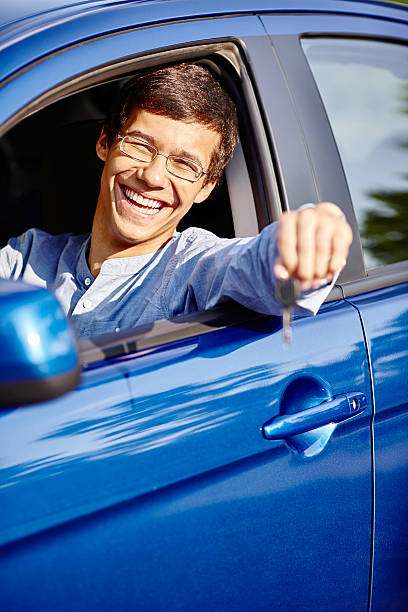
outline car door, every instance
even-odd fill
[[[406,610],[408,599],[406,575],[408,537],[406,523],[408,504],[406,489],[408,457],[407,434],[407,390],[408,355],[407,350],[408,237],[406,209],[408,201],[407,148],[408,138],[407,99],[408,73],[408,30],[406,22],[407,11],[401,8],[398,14],[371,15],[369,19],[350,15],[341,18],[321,17],[312,24],[298,23],[305,34],[301,41],[302,49],[298,49],[297,64],[308,61],[321,98],[310,96],[314,103],[306,106],[302,97],[304,93],[294,82],[295,72],[288,48],[282,50],[281,58],[289,80],[293,87],[305,130],[313,143],[312,131],[317,125],[316,114],[323,104],[331,126],[318,125],[322,140],[332,138],[337,148],[347,186],[357,219],[365,266],[361,274],[355,271],[342,286],[345,297],[359,312],[367,341],[371,372],[375,414],[373,424],[374,492],[372,589],[372,610]],[[324,182],[333,179],[318,151],[319,143],[315,141],[311,146],[313,161]],[[273,34],[276,23],[265,17],[266,28]],[[326,198],[326,184],[321,184]]]
[[[316,317],[298,317],[293,323],[293,338],[289,348],[283,348],[281,320],[223,308],[221,312],[192,316],[81,343],[84,368],[80,389],[48,403],[2,412],[2,458],[0,501],[4,514],[1,556],[0,599],[3,609],[88,609],[258,609],[307,610],[366,609],[369,594],[372,501],[371,446],[371,386],[365,340],[358,311],[335,289]],[[91,33],[81,33],[82,43],[50,56],[7,82],[2,92],[2,121],[10,123],[27,107],[33,112],[46,96],[65,95],[85,74],[88,85],[115,70],[127,69],[147,52],[151,63],[205,55],[225,42],[240,59],[243,93],[254,138],[242,142],[249,169],[253,155],[262,180],[250,175],[259,227],[277,215],[293,186],[282,169],[285,151],[292,150],[298,200],[317,200],[317,192],[310,161],[288,86],[261,22],[255,15],[214,19],[181,23],[124,31],[85,42]],[[359,265],[358,252],[352,251],[351,267]],[[274,78],[272,83],[262,76],[267,66]],[[273,139],[280,125],[280,139]]]

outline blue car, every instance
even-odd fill
[[[303,203],[328,200],[339,204],[353,229],[354,238],[346,267],[316,317],[295,316],[290,346],[283,346],[281,318],[254,313],[232,303],[208,311],[78,340],[51,292],[14,281],[0,281],[0,610],[5,611],[159,610],[406,611],[408,602],[408,10],[401,4],[339,0],[81,0],[17,0],[0,4],[0,168],[2,200],[1,245],[33,226],[53,233],[89,231],[101,170],[94,145],[112,97],[126,78],[142,69],[191,59],[212,69],[237,102],[241,138],[222,185],[205,205],[194,207],[184,223],[207,228],[224,237],[254,235],[286,210],[299,208]]]

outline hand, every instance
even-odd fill
[[[274,263],[274,272],[276,277],[283,280],[291,277],[299,279],[302,290],[305,290],[322,285],[322,280],[330,283],[335,273],[344,267],[352,239],[352,231],[339,207],[330,202],[322,202],[313,207],[305,208],[298,211],[283,213],[279,221],[278,232],[278,244],[280,259]]]

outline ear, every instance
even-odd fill
[[[210,194],[216,185],[218,183],[215,181],[209,181],[203,186],[196,196],[194,200],[195,203],[200,203],[207,199]]]
[[[105,127],[103,127],[101,131],[101,133],[97,141],[96,146],[96,152],[98,156],[101,160],[105,162],[106,161],[109,149],[108,142],[107,133],[106,135]]]

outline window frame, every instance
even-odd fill
[[[395,284],[408,281],[408,262],[401,262],[366,271],[357,222],[355,213],[342,163],[328,117],[308,62],[301,46],[301,38],[331,37],[352,38],[376,40],[400,44],[408,44],[408,24],[399,21],[377,17],[367,17],[348,15],[320,15],[316,16],[294,16],[283,25],[273,15],[273,20],[262,16],[262,20],[268,32],[270,40],[278,57],[290,91],[300,129],[303,134],[312,174],[315,182],[319,200],[331,200],[340,205],[352,228],[354,236],[347,265],[341,274],[337,284],[341,286],[344,297],[360,294]],[[286,153],[281,163],[285,180],[290,182],[292,175],[289,157]]]
[[[362,37],[358,36],[345,36],[339,35],[335,36],[323,34],[316,36],[305,36],[301,39],[308,40],[337,40],[348,41],[368,41],[368,42],[392,44],[402,46],[408,51],[408,39],[404,41],[380,37],[373,37],[366,35]],[[366,277],[377,276],[380,274],[383,278],[385,275],[385,270],[390,266],[395,265],[390,263],[391,264],[380,264],[367,269],[365,265]],[[339,153],[340,161],[347,184],[350,195],[350,200],[352,201],[351,193],[348,185],[346,173],[344,169],[343,161]],[[402,264],[404,261],[408,261],[408,253],[407,258],[403,260],[394,263]],[[399,276],[401,271],[401,265],[397,270],[397,277]],[[362,247],[362,252],[363,260],[365,261],[364,251]],[[330,119],[325,108],[325,112],[330,122]],[[357,214],[356,216],[356,222],[358,227]],[[337,143],[335,139],[336,147],[337,149]],[[314,78],[313,73],[312,72],[313,80]],[[308,61],[309,69],[310,65]],[[333,138],[335,138],[334,133]]]
[[[251,72],[247,44],[253,42],[254,38],[231,38],[227,39],[216,39],[192,44],[182,43],[142,53],[134,53],[106,64],[102,63],[61,82],[55,77],[56,84],[20,108],[0,126],[0,136],[15,126],[28,116],[62,99],[87,89],[128,75],[139,69],[180,60],[213,58],[217,56],[225,62],[229,62],[239,76],[241,85],[238,108],[242,118],[241,137],[245,142],[244,153],[239,161],[250,181],[249,188],[253,195],[258,232],[271,221],[277,219],[281,211],[280,192],[273,164],[263,117]],[[118,357],[149,347],[157,346],[214,330],[255,320],[262,316],[239,306],[200,313],[193,313],[172,321],[165,320],[144,326],[136,326],[119,333],[106,334],[79,341],[81,360],[84,365],[103,361],[113,356]],[[270,45],[264,33],[257,41],[256,50],[259,59]],[[242,217],[236,222],[241,228],[246,216],[243,207],[249,205],[244,196],[243,200],[235,205]],[[87,43],[80,43],[73,48],[82,47],[85,54]],[[49,57],[43,57],[40,63],[44,64]],[[37,66],[39,62],[33,61],[33,68]],[[50,54],[49,59],[53,58],[56,54]],[[29,65],[24,72],[31,70]],[[121,33],[115,33],[115,38]]]

